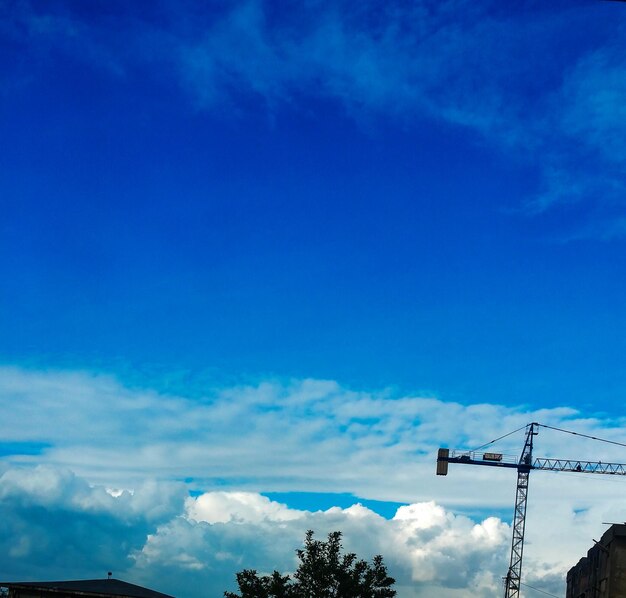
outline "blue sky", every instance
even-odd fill
[[[144,2],[0,1],[0,352],[0,394],[6,412],[0,458],[7,488],[31,495],[59,485],[132,489],[139,483],[181,484],[194,500],[205,492],[245,492],[259,513],[280,502],[297,513],[347,509],[352,495],[390,520],[398,505],[438,503],[427,512],[435,522],[440,504],[481,518],[501,514],[512,498],[492,487],[488,504],[466,488],[469,472],[446,487],[429,480],[433,451],[441,444],[477,445],[534,419],[619,438],[626,378],[622,357],[626,348],[625,275],[626,4],[596,0],[360,2],[162,1]],[[441,581],[452,596],[489,594],[491,580]],[[430,595],[435,581],[407,572],[402,596]],[[148,565],[124,565],[128,578],[148,581],[167,556]],[[557,589],[564,563],[534,575]],[[571,505],[572,518],[582,511],[593,529],[593,495],[585,505]],[[401,572],[421,565],[397,561]],[[554,454],[570,445],[545,444]],[[582,535],[575,554],[587,549]],[[341,458],[347,466],[326,465]]]
[[[118,369],[205,372],[231,377],[276,375],[335,379],[359,388],[397,387],[443,393],[455,399],[522,402],[589,404],[590,394],[609,402],[625,385],[619,357],[624,349],[622,187],[607,191],[623,165],[623,88],[615,46],[623,26],[621,5],[599,2],[524,3],[505,12],[487,3],[392,4],[388,7],[313,4],[286,12],[257,3],[178,7],[159,2],[140,14],[118,2],[89,6],[60,2],[37,7],[9,2],[4,34],[3,153],[3,294],[1,355],[7,362]],[[603,85],[596,100],[585,95],[597,82]]]

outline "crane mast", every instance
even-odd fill
[[[536,423],[530,423],[527,428],[527,433],[524,448],[521,454],[517,470],[517,485],[513,526],[511,552],[509,569],[505,578],[505,598],[519,598],[523,553],[529,477],[532,461],[533,438],[538,433],[534,431]]]
[[[626,464],[551,458],[533,458],[533,441],[539,427],[551,427],[533,422],[526,426],[525,444],[519,459],[509,459],[500,453],[454,450],[439,448],[437,460],[437,475],[448,475],[448,463],[455,463],[505,468],[513,468],[517,470],[517,482],[514,517],[513,517],[511,550],[509,568],[504,580],[505,598],[519,598],[520,591],[529,477],[530,471],[534,469],[543,470],[616,475],[626,475]]]

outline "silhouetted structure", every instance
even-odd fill
[[[79,597],[86,598],[174,598],[174,597],[146,588],[115,579],[104,579],[65,581],[31,582],[0,582],[0,588],[8,588],[8,598],[75,598]]]
[[[566,598],[621,598],[626,597],[626,525],[620,524],[613,524],[603,535],[600,541],[590,548],[586,555],[567,573],[567,585]]]

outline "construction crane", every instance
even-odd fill
[[[538,434],[537,428],[542,427],[623,446],[626,444],[610,441],[533,422],[526,426],[526,435],[524,447],[519,458],[510,458],[500,453],[479,451],[455,450],[440,447],[437,458],[437,475],[448,475],[448,463],[455,463],[517,469],[517,485],[513,523],[510,565],[504,581],[505,589],[505,598],[519,598],[520,590],[529,476],[531,470],[542,470],[597,474],[626,475],[626,464],[550,458],[533,458],[533,439]],[[523,429],[521,428],[482,446],[486,446]]]

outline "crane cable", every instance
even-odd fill
[[[600,438],[568,430],[566,430],[551,426],[543,424],[537,424],[538,426],[553,430],[571,434],[603,442],[620,446],[626,447],[626,444],[615,441]]]
[[[552,597],[555,598],[560,598],[554,594],[548,592],[532,586],[528,584],[524,583],[520,581],[520,585],[524,586],[533,590]]]
[[[525,425],[521,427],[500,437],[493,440],[474,449],[473,450],[473,451],[477,451],[490,445],[493,444],[498,441],[509,436],[526,428],[527,426]]]
[[[619,446],[626,447],[626,443],[623,443],[606,439],[600,438],[585,434],[555,427],[544,424],[537,423],[538,426],[549,429],[582,437]],[[472,450],[477,451],[522,430],[527,427],[525,424],[524,426],[488,442]]]

